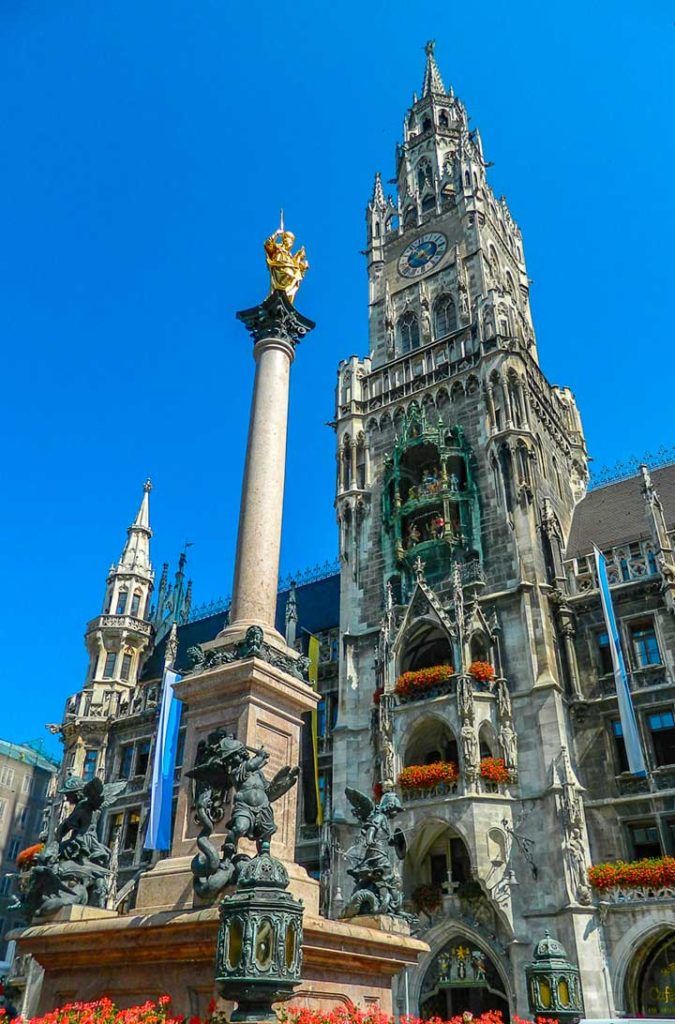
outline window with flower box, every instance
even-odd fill
[[[627,826],[634,859],[638,860],[644,858],[659,857],[663,854],[658,827],[655,821],[650,821]]]

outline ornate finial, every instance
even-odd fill
[[[150,478],[147,478],[144,485],[144,491],[145,493],[149,493],[152,489],[152,483]]]
[[[435,49],[435,40],[428,40],[424,47],[426,56],[433,56]]]
[[[417,582],[423,582],[425,577],[424,576],[424,568],[425,564],[422,560],[419,554],[413,562],[413,569]]]
[[[289,302],[293,303],[300,284],[309,266],[306,256],[304,245],[294,255],[291,251],[296,238],[293,233],[284,228],[283,208],[280,212],[280,226],[264,243],[267,264],[270,275],[270,294],[276,291],[284,292]]]
[[[425,44],[426,64],[422,90],[422,98],[427,97],[431,92],[445,94],[445,87],[436,63],[434,54],[435,48],[435,40],[430,40]]]

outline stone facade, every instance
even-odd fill
[[[656,838],[647,852],[672,852],[668,716],[673,709],[670,544],[657,493],[644,484],[650,529],[643,518],[619,538],[637,565],[633,542],[641,543],[642,572],[625,583],[618,614],[655,618],[663,661],[635,668],[634,684],[646,709],[665,710],[659,756],[648,781],[607,777],[608,718],[617,716],[612,677],[597,680],[588,634],[602,623],[598,591],[574,586],[580,565],[568,555],[577,519],[595,498],[585,498],[588,476],[584,430],[571,392],[550,384],[540,369],[521,234],[503,198],[496,200],[488,184],[481,140],[453,91],[445,88],[429,46],[422,94],[404,118],[404,138],[396,153],[397,200],[386,197],[378,174],[367,212],[370,325],[369,354],[340,363],[337,390],[337,509],[342,564],[340,622],[344,656],[340,665],[340,709],[333,742],[333,821],[340,849],[348,850],[356,831],[343,795],[346,786],[387,791],[440,762],[457,766],[450,781],[402,788],[408,848],[402,878],[409,902],[419,910],[430,954],[399,989],[399,1005],[442,1014],[489,1007],[526,1013],[525,967],[535,941],[549,928],[581,969],[587,1014],[610,1015],[616,1006],[637,1010],[638,990],[626,995],[614,961],[612,908],[599,907],[586,877],[590,862],[643,853],[628,837]],[[431,688],[409,691],[403,674],[431,668],[438,678]],[[664,939],[664,916],[632,907],[653,939]],[[335,858],[333,880],[340,897],[350,895],[345,859]],[[503,782],[483,775],[494,756],[503,759]],[[606,519],[595,514],[596,542],[605,546]],[[645,821],[645,834],[621,822]],[[649,898],[660,906],[674,894]]]

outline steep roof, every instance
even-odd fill
[[[649,525],[646,516],[646,507],[641,491],[641,478],[639,474],[626,479],[592,489],[575,509],[572,525],[566,551],[566,558],[577,557],[591,553],[594,544],[604,550],[615,546],[649,536]],[[668,530],[675,529],[675,463],[658,469],[650,470],[651,479],[663,505]]]
[[[297,631],[298,639],[308,633],[315,633],[339,626],[340,575],[336,573],[319,580],[298,585],[296,591],[298,616]],[[175,664],[179,671],[186,663],[186,652],[190,647],[213,640],[225,626],[227,614],[224,610],[208,617],[178,626],[178,651]],[[144,668],[141,677],[142,681],[158,678],[162,674],[167,636],[154,649]],[[289,590],[284,590],[278,594],[276,617],[276,627],[283,636],[285,630],[285,613]]]

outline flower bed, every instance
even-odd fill
[[[506,766],[503,758],[495,757],[483,757],[480,762],[480,776],[487,781],[497,784],[503,784],[510,782],[510,772]]]
[[[120,1009],[107,996],[92,1002],[78,1002],[68,1003],[40,1017],[31,1018],[28,1024],[183,1024],[185,1018],[181,1015],[173,1015],[170,1011],[170,996],[164,995],[155,1002],[149,1001],[127,1009]],[[200,1017],[192,1017],[188,1024],[201,1024]],[[213,1001],[209,1008],[206,1020],[210,1020],[210,1015],[215,1007]],[[24,1024],[23,1018],[15,1018],[16,1024]],[[5,1011],[0,1009],[0,1020],[6,1017]]]
[[[404,768],[398,778],[398,784],[403,790],[430,789],[442,783],[450,784],[456,782],[459,777],[457,765],[453,762],[438,761],[427,765],[415,765]]]
[[[599,892],[615,888],[646,888],[655,889],[675,887],[675,857],[666,857],[647,858],[631,862],[618,861],[591,866],[588,871],[588,879],[591,886]]]
[[[394,1024],[396,1019],[384,1013],[378,1006],[362,1009],[352,1006],[339,1006],[330,1010],[314,1010],[296,1007],[282,1008],[278,1011],[281,1024]],[[438,1017],[431,1018],[434,1024],[504,1024],[502,1013],[498,1011],[488,1011],[476,1016],[466,1011],[445,1021]],[[400,1019],[401,1024],[426,1024],[421,1018],[410,1015],[402,1015]],[[536,1024],[558,1024],[557,1018],[537,1017]],[[512,1014],[512,1024],[535,1024],[531,1021]]]
[[[422,669],[406,672],[399,676],[394,687],[394,691],[400,698],[410,699],[416,696],[426,694],[442,685],[448,682],[455,673],[453,667],[448,665],[438,665]]]
[[[495,669],[490,663],[478,660],[473,662],[468,666],[468,671],[477,681],[484,682],[491,682],[495,677]]]

